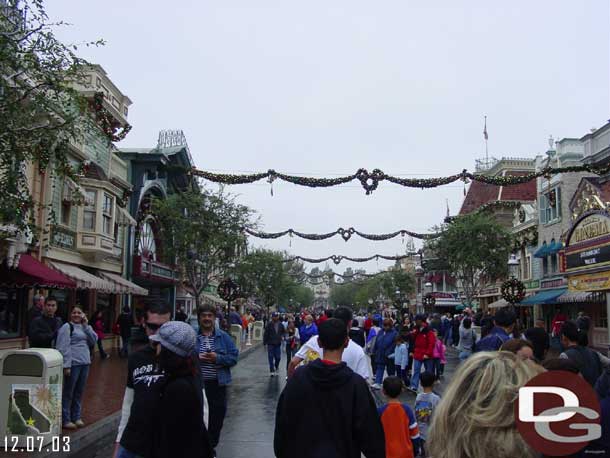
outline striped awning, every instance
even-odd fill
[[[228,303],[218,296],[207,292],[203,292],[202,295],[205,299],[215,304],[224,305]]]
[[[131,226],[133,227],[137,226],[137,222],[129,213],[126,209],[116,205],[116,219],[117,223],[121,226]]]
[[[487,307],[487,308],[491,308],[493,309],[498,308],[502,308],[510,305],[510,303],[504,299],[502,298],[498,300],[489,304]]]
[[[560,303],[585,303],[589,302],[594,303],[598,303],[602,302],[605,303],[605,297],[599,295],[599,294],[583,291],[568,291],[558,297],[557,302]]]
[[[98,271],[99,275],[103,278],[116,284],[119,289],[120,289],[122,294],[130,294],[142,296],[148,296],[149,293],[148,290],[116,274],[108,272]]]
[[[106,293],[111,293],[120,294],[121,290],[116,283],[103,279],[84,270],[72,265],[66,264],[57,261],[53,261],[49,263],[51,267],[60,272],[75,282],[78,289],[91,289]]]

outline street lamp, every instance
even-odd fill
[[[501,289],[502,298],[510,304],[510,308],[513,309],[515,304],[523,300],[525,296],[525,286],[517,277],[519,274],[519,262],[515,254],[511,254],[507,263],[510,278],[502,284]]]
[[[508,266],[509,274],[511,278],[516,278],[518,277],[519,269],[519,262],[515,254],[511,254],[508,261]]]

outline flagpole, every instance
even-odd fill
[[[485,140],[486,160],[486,166],[489,166],[488,149],[488,136],[486,126],[486,121],[487,117],[485,114],[484,120],[485,118],[484,125],[484,136]]]

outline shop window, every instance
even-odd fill
[[[113,198],[111,195],[104,193],[104,197],[102,210],[103,226],[103,232],[108,235],[113,235],[113,220],[112,216],[113,214]]]
[[[554,254],[550,256],[551,260],[551,273],[555,273],[558,272],[558,255],[556,254]]]
[[[594,323],[594,327],[606,328],[608,327],[608,323],[607,308],[604,303],[604,305],[598,308],[599,312],[595,318]]]
[[[549,274],[549,264],[548,257],[544,257],[543,259],[542,257],[543,265],[543,275],[545,275]]]
[[[96,208],[97,192],[93,190],[86,190],[86,202],[83,213],[83,230],[95,231],[96,227]]]
[[[14,338],[20,336],[20,324],[19,303],[18,290],[9,288],[7,289],[0,289],[0,339],[7,338]]]

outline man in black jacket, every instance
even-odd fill
[[[54,316],[57,310],[57,300],[50,295],[46,300],[42,310],[42,315],[35,318],[30,322],[28,335],[29,337],[29,346],[37,348],[53,348],[58,329],[62,326],[62,319]]]
[[[534,348],[534,355],[539,362],[543,361],[550,346],[550,338],[545,329],[545,320],[538,318],[535,323],[535,327],[527,329],[524,334],[527,340],[531,342]]]
[[[574,321],[566,321],[562,326],[560,331],[561,339],[561,343],[565,351],[560,354],[560,358],[565,358],[569,359],[576,364],[583,378],[593,387],[602,373],[602,367],[600,358],[598,354],[590,348],[580,345],[581,339],[580,332],[577,325]]]
[[[341,361],[343,351],[348,344],[347,328],[343,322],[332,317],[319,326],[319,344],[323,350],[323,356],[295,372],[287,384],[280,397],[277,408],[274,441],[274,450],[277,458],[315,458],[330,457],[361,458],[361,453],[368,458],[385,458],[385,441],[383,428],[377,414],[376,407],[365,380],[350,369]]]
[[[278,371],[281,358],[281,352],[282,336],[284,335],[285,331],[283,324],[279,320],[279,314],[275,311],[272,315],[272,320],[266,326],[263,338],[263,344],[267,347],[270,372],[270,376],[280,375]]]

